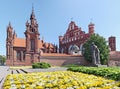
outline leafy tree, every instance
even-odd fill
[[[4,65],[6,58],[5,56],[1,55],[0,56],[0,64],[3,65]]]
[[[107,64],[109,57],[109,46],[108,48],[107,43],[105,39],[106,38],[104,38],[98,34],[93,34],[90,36],[90,40],[89,38],[88,41],[83,45],[84,51],[84,53],[83,54],[86,60],[92,62],[92,56],[90,48],[92,42],[96,43],[95,44],[95,46],[96,44],[100,52],[100,58],[101,64]]]

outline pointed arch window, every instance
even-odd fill
[[[36,31],[35,30],[34,28],[31,28],[31,31],[32,33]]]
[[[17,56],[17,60],[21,61],[21,55],[20,51],[17,51],[16,58]]]
[[[74,24],[72,24],[72,29],[74,29]]]
[[[33,39],[31,39],[30,42],[31,51],[34,51],[35,47],[35,40]]]

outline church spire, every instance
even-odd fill
[[[31,15],[35,17],[34,10],[34,6],[32,6],[32,14]]]
[[[17,35],[14,29],[13,35],[13,39],[17,38]]]
[[[12,22],[9,22],[8,27],[11,28],[12,28],[11,23]]]
[[[7,29],[7,31],[12,31],[13,29],[11,25],[11,22],[9,22]]]
[[[34,11],[34,7],[32,5],[32,12],[30,18],[32,26],[33,25],[34,25],[36,21]]]

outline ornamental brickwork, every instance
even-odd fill
[[[9,22],[9,24],[7,28],[7,32],[6,45],[6,58],[7,56],[6,64],[10,66],[15,66],[24,65],[22,66],[28,65],[26,66],[33,64],[31,63],[40,62],[40,57],[42,53],[56,53],[57,51],[57,46],[50,43],[44,42],[44,40],[40,40],[39,35],[40,37],[40,33],[39,33],[37,20],[35,18],[34,10],[32,10],[32,12],[30,16],[30,23],[28,20],[26,23],[26,31],[24,33],[26,38],[18,38],[17,35],[13,29],[13,28]]]
[[[88,33],[85,33],[82,29],[82,28],[77,26],[74,21],[71,21],[69,24],[68,28],[65,34],[63,35],[65,36],[59,36],[59,52],[62,53],[73,54],[77,54],[81,55],[82,51],[82,47],[85,42],[89,39],[90,35],[94,33],[94,24],[92,23],[91,22],[88,26]]]

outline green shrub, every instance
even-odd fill
[[[32,68],[48,68],[52,66],[48,63],[42,62],[37,62],[39,63],[34,63],[32,64]]]
[[[84,52],[83,50],[83,56],[86,58],[84,59],[90,62],[92,62],[92,56],[90,47],[92,42],[96,43],[94,44],[97,45],[98,48],[100,52],[100,60],[101,64],[108,64],[107,61],[108,63],[109,55],[109,48],[107,44],[107,42],[104,37],[103,37],[98,34],[93,34],[89,37],[91,38],[87,40],[87,41],[83,46],[84,50],[83,48]]]
[[[72,67],[79,67],[81,65],[71,64],[66,64],[68,65],[64,65],[64,67],[69,67],[67,68]]]
[[[36,63],[34,63],[33,65],[32,63],[32,68],[40,68],[40,65]]]
[[[104,77],[107,78],[113,79],[119,81],[120,81],[120,68],[118,67],[86,67],[80,66],[82,67],[71,67],[66,70],[77,72],[83,72],[81,73],[91,74]]]

